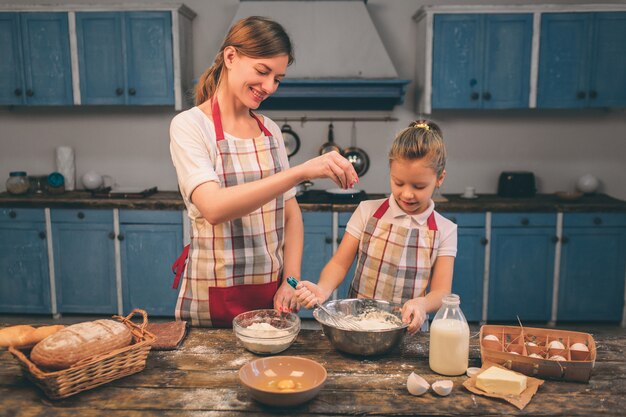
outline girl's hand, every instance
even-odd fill
[[[327,293],[317,285],[311,282],[307,281],[300,281],[297,286],[295,292],[297,299],[298,303],[305,308],[310,309],[315,306],[316,303],[322,303],[329,297],[330,293]]]
[[[351,188],[359,181],[358,176],[354,168],[350,162],[336,151],[332,151],[312,159],[300,165],[300,169],[302,169],[307,180],[319,178],[328,178],[335,182],[340,187],[344,189]]]
[[[295,295],[296,293],[292,287],[291,287],[285,279],[278,289],[274,297],[274,309],[281,312],[292,312],[297,313],[299,309],[298,308],[297,300]]]
[[[409,324],[408,329],[409,334],[412,335],[416,333],[421,327],[427,316],[427,313],[425,305],[425,301],[423,297],[419,297],[414,299],[409,300],[403,305],[402,312],[402,319],[403,323]]]

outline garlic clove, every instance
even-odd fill
[[[452,390],[453,386],[453,382],[450,380],[440,380],[442,381],[437,381],[432,384],[432,388],[434,392],[441,396],[446,396],[450,394]]]
[[[557,340],[554,340],[549,343],[548,348],[553,349],[565,349],[565,346],[561,342]]]
[[[561,361],[565,361],[568,360],[564,357],[560,355],[554,355],[549,358],[550,360]]]
[[[584,352],[589,352],[589,349],[585,344],[578,342],[576,343],[575,343],[570,346],[570,350],[572,350]]]
[[[466,372],[466,375],[471,378],[472,377],[477,375],[481,370],[481,368],[475,367],[469,367]]]
[[[418,396],[422,395],[430,389],[430,384],[422,377],[412,372],[407,379],[407,388],[410,394]]]

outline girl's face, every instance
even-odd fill
[[[269,58],[251,58],[239,53],[232,47],[227,47],[224,51],[225,64],[228,71],[227,80],[229,89],[242,104],[251,109],[257,109],[262,101],[275,92],[280,82],[285,75],[288,64],[288,55],[280,55]]]
[[[433,168],[429,166],[429,161],[425,158],[412,160],[404,159],[397,159],[392,161],[390,167],[390,181],[392,193],[396,201],[402,210],[410,215],[418,214],[423,212],[428,208],[430,200],[434,192],[435,188],[440,186],[443,182],[445,175],[445,169],[439,179]]]

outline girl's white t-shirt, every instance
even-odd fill
[[[173,163],[177,173],[179,187],[190,217],[195,218],[202,217],[199,211],[189,198],[197,186],[210,181],[220,182],[215,170],[217,151],[215,128],[212,120],[196,106],[175,116],[170,125],[170,150]],[[283,169],[289,169],[288,159],[281,130],[275,122],[264,116],[262,120],[264,125],[278,142],[279,146],[278,153]],[[284,194],[285,200],[295,197],[297,191],[293,188]],[[225,139],[250,140],[236,137],[224,132]]]
[[[400,208],[392,195],[389,196],[389,208],[382,217],[381,221],[408,228],[414,228],[426,224],[428,217],[434,212],[438,231],[440,232],[440,239],[437,256],[451,256],[456,257],[457,251],[457,225],[434,210],[436,204],[431,200],[429,206],[424,212],[414,215],[410,215],[406,213]],[[369,200],[361,202],[351,217],[346,226],[346,232],[360,240],[363,232],[367,223],[373,216],[385,199],[379,199],[377,200]]]

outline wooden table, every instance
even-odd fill
[[[452,378],[455,384],[451,396],[441,398],[430,392],[420,397],[409,396],[406,387],[406,379],[413,370],[430,382],[443,378],[432,373],[428,366],[428,334],[406,337],[402,344],[387,355],[377,358],[364,359],[347,356],[335,351],[320,331],[302,330],[294,344],[282,355],[295,355],[316,360],[324,365],[328,372],[328,379],[321,393],[308,404],[289,409],[274,409],[255,402],[239,384],[237,372],[242,365],[258,357],[237,346],[233,331],[193,328],[180,350],[151,352],[145,371],[59,401],[49,401],[41,391],[22,376],[17,361],[6,351],[0,351],[0,416],[104,416],[108,417],[159,416],[258,416],[281,415],[303,416],[372,415],[398,416],[421,415],[490,415],[577,416],[624,416],[626,412],[626,331],[620,327],[588,328],[584,331],[591,332],[597,341],[598,353],[594,374],[588,384],[546,381],[523,412],[505,402],[471,394],[461,384],[467,377]],[[471,341],[470,366],[480,366],[479,352],[475,336]]]

